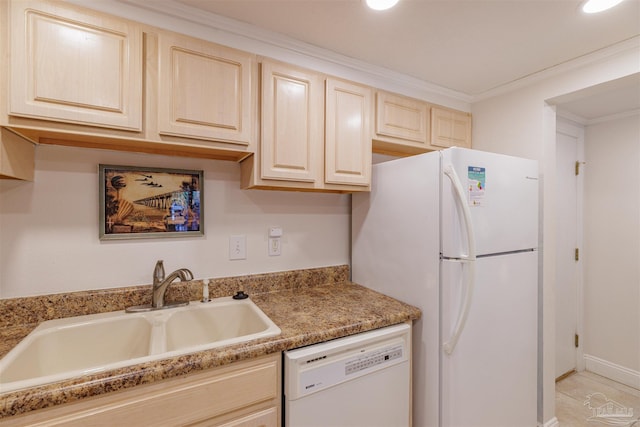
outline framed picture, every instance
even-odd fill
[[[100,231],[100,240],[143,238],[198,236],[204,235],[203,171],[107,165],[99,165]]]

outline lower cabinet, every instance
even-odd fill
[[[252,360],[239,362],[229,365],[130,389],[34,412],[0,420],[0,426],[127,426],[180,426],[275,427],[280,424],[281,357],[279,353]]]
[[[205,421],[201,423],[192,424],[192,426],[204,427],[205,426],[230,427],[266,427],[279,426],[278,417],[278,412],[277,408],[273,407],[239,418],[223,424],[218,424],[214,419]]]

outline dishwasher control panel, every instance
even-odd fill
[[[383,348],[379,350],[375,350],[356,357],[351,360],[346,361],[345,365],[345,375],[347,376],[358,373],[364,370],[393,362],[397,359],[402,359],[404,354],[403,355],[404,348],[402,344]]]
[[[288,399],[296,399],[360,377],[402,363],[408,363],[411,349],[411,328],[407,325],[403,324],[338,339],[304,348],[285,352],[285,393]]]

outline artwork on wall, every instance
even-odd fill
[[[125,166],[99,165],[100,229],[100,240],[142,238],[198,236],[204,235],[203,212],[203,171]]]

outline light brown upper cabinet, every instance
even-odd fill
[[[430,105],[426,102],[396,94],[378,90],[376,96],[375,132],[373,147],[373,151],[384,154],[405,155],[417,154],[429,151],[429,138],[430,134],[429,121],[429,113]]]
[[[9,115],[37,118],[63,122],[138,131],[142,129],[142,83],[143,69],[142,59],[143,41],[142,30],[133,23],[89,11],[69,7],[63,4],[31,0],[10,3],[9,7],[11,35],[10,40],[10,82]]]
[[[261,138],[255,154],[242,162],[242,188],[267,188],[312,191],[326,191],[347,192],[368,190],[370,181],[371,153],[371,127],[370,122],[372,97],[370,88],[327,77],[319,73],[268,59],[262,59],[261,65]]]
[[[326,78],[325,141],[325,182],[335,184],[349,184],[363,186],[370,186],[372,141],[371,123],[373,92],[371,88],[353,83],[333,78]]]
[[[28,140],[23,138],[7,129],[0,128],[0,179],[16,179],[20,180],[33,181],[35,170],[35,144]]]
[[[252,110],[252,71],[256,57],[250,54],[196,39],[167,32],[159,32],[158,37],[159,65],[158,106],[158,129],[160,134],[207,140],[225,141],[234,144],[249,145],[253,136],[252,131],[253,119]]]
[[[318,72],[267,59],[259,61],[256,55],[95,11],[62,1],[38,0],[0,0],[0,76],[0,127],[29,142],[236,161],[241,161],[241,187],[341,192],[368,191],[370,186],[371,152],[405,156],[456,145],[469,147],[471,143],[471,118],[469,114],[433,105],[427,102],[331,77]],[[4,150],[2,165],[32,165],[34,150]],[[30,176],[5,167],[0,176]]]
[[[434,106],[431,110],[431,145],[437,148],[446,148],[455,146],[460,147],[471,148],[471,114],[467,113]]]
[[[322,148],[323,134],[323,80],[320,74],[274,61],[264,60],[261,65],[262,96],[261,101],[261,179],[316,183],[321,182],[323,158]]]
[[[413,155],[454,146],[471,148],[471,114],[464,112],[450,109],[419,100],[379,90],[376,93],[376,115],[375,134],[373,144],[373,152],[401,156]]]
[[[0,0],[0,57],[9,59],[0,63],[0,99],[9,101],[0,103],[0,125],[34,142],[41,143],[237,161],[252,153],[257,138],[257,63],[254,55],[94,11],[67,2],[42,0]]]

